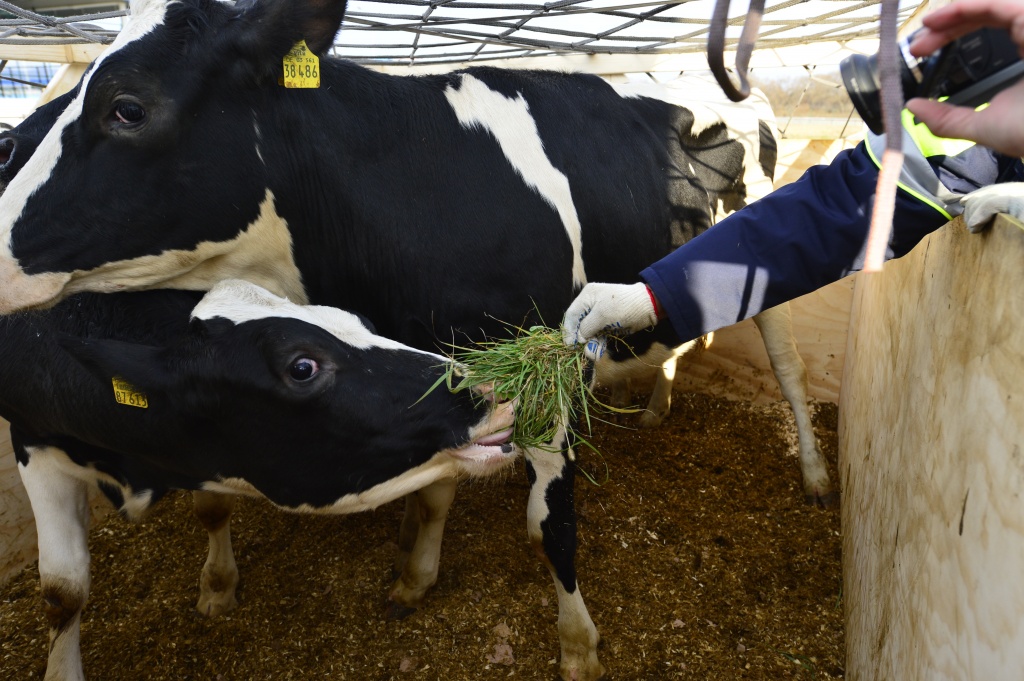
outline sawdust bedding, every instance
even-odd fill
[[[85,672],[90,679],[209,680],[293,679],[406,680],[548,679],[557,676],[556,600],[549,576],[525,540],[526,479],[521,464],[506,477],[463,483],[447,524],[439,580],[423,608],[400,622],[384,618],[402,505],[399,501],[370,513],[340,517],[288,515],[256,500],[242,500],[231,523],[241,579],[238,609],[221,619],[205,619],[194,610],[199,572],[205,559],[206,534],[192,517],[190,495],[178,494],[159,505],[139,526],[110,515],[91,533],[93,592],[83,616],[82,643]],[[804,506],[797,462],[791,454],[787,411],[677,392],[671,417],[655,432],[596,424],[591,439],[602,454],[583,453],[582,467],[604,483],[599,487],[581,477],[577,485],[580,537],[578,562],[581,590],[602,636],[600,657],[614,680],[695,679],[830,679],[844,676],[839,513]],[[35,568],[31,566],[0,590],[0,679],[42,679],[47,647]],[[819,404],[814,422],[836,481],[836,407]]]

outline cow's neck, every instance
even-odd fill
[[[293,257],[291,235],[288,224],[276,211],[274,194],[268,189],[260,205],[258,216],[230,241],[202,241],[194,249],[165,251],[157,255],[146,255],[127,260],[109,262],[89,271],[81,271],[64,289],[68,295],[90,290],[116,290],[179,289],[197,291],[207,291],[220,280],[234,278],[246,279],[298,304],[307,304],[301,275]],[[93,284],[97,281],[105,282],[100,289]]]
[[[366,220],[388,208],[372,205],[378,188],[366,186],[374,172],[390,160],[417,153],[408,147],[417,121],[417,98],[433,98],[435,90],[423,87],[420,79],[389,76],[346,62],[324,59],[321,86],[316,92],[279,89],[270,92],[267,106],[257,114],[259,156],[264,163],[278,216],[291,229],[291,251],[310,302],[344,308],[366,314],[376,305],[372,302],[388,282],[381,280],[371,290],[367,283],[372,280],[370,260],[395,257],[405,247]],[[403,197],[393,196],[391,200],[399,203]]]
[[[58,347],[54,337],[32,338],[37,342],[29,342],[28,335],[36,335],[27,325],[21,327],[22,340],[11,339],[11,329],[3,329],[9,343],[2,344],[4,361],[0,371],[0,381],[5,386],[0,396],[0,413],[28,429],[26,435],[45,438],[58,437],[64,433],[73,432],[83,440],[97,446],[118,451],[151,451],[156,443],[171,443],[180,439],[181,423],[166,413],[158,413],[154,404],[142,407],[137,395],[127,401],[135,401],[137,406],[117,403],[113,378],[104,380],[95,375]],[[26,376],[24,367],[33,365],[46,368]],[[110,423],[118,423],[116,428],[109,428]],[[150,402],[155,395],[145,395]]]

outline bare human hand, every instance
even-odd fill
[[[985,108],[977,111],[969,107],[956,106],[920,98],[911,99],[906,107],[935,134],[942,137],[968,139],[1010,156],[1024,156],[1024,118],[1019,114],[1024,108],[1024,80],[998,93]],[[924,28],[916,34],[909,51],[916,56],[927,56],[952,40],[984,27],[1003,28],[1008,30],[1020,53],[1024,57],[1024,3],[1019,0],[960,0],[928,14],[923,20]]]

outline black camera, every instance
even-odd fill
[[[969,106],[978,106],[990,100],[995,94],[1016,82],[1024,75],[1024,62],[1020,58],[1017,47],[1006,30],[984,28],[959,38],[927,57],[917,58],[911,55],[908,48],[913,36],[900,41],[900,74],[905,102],[913,97],[939,98],[946,97],[948,103]],[[879,93],[878,54],[870,56],[856,55],[845,58],[840,65],[840,73],[849,96],[861,117],[873,133],[880,134],[884,131]]]

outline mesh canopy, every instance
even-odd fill
[[[336,54],[362,63],[394,66],[473,62],[514,58],[588,54],[634,55],[702,53],[706,48],[708,24],[713,5],[712,0],[678,0],[667,2],[616,0],[561,0],[553,2],[479,2],[475,0],[352,0],[335,47]],[[833,43],[877,37],[879,0],[768,0],[757,45],[759,50],[825,42]],[[115,38],[126,11],[56,18],[37,14],[0,0],[0,8],[15,17],[0,20],[0,44],[24,45],[92,43],[107,44]],[[744,2],[730,9],[731,28],[727,34],[727,45],[737,40],[747,8]],[[910,0],[900,8],[900,24],[906,21],[923,2]]]

